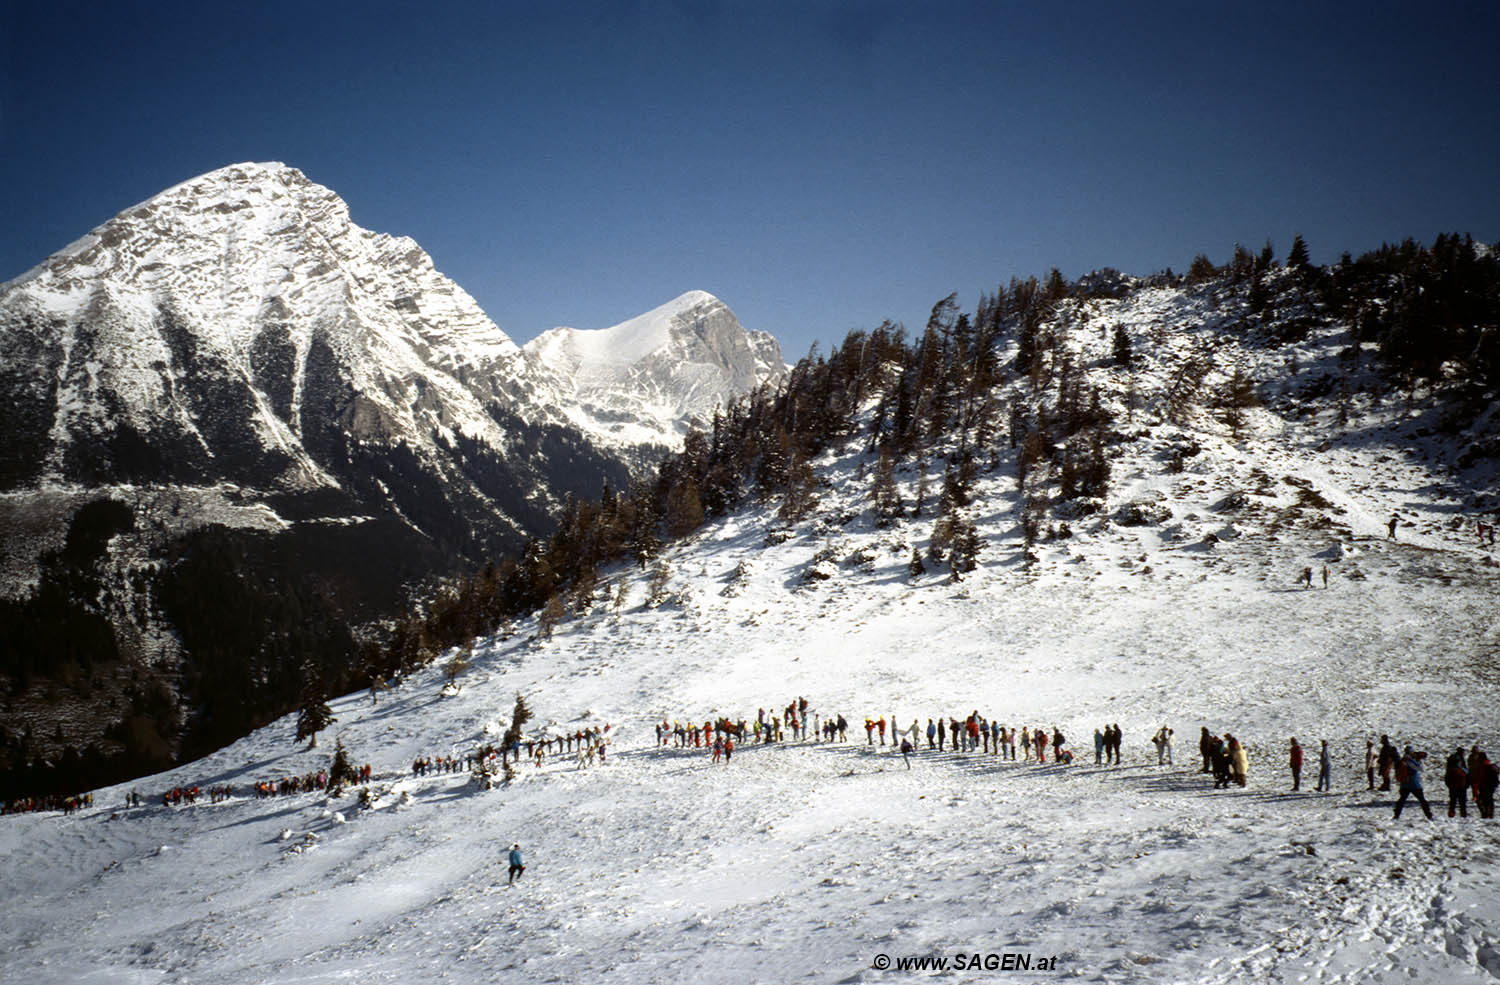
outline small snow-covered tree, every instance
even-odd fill
[[[342,741],[341,737],[337,737],[334,756],[329,770],[328,783],[329,796],[338,796],[341,792],[344,785],[357,783],[360,775],[354,766]]]
[[[310,739],[309,748],[317,748],[317,733],[327,728],[336,720],[327,703],[327,696],[321,677],[311,664],[306,664],[303,669],[304,677],[296,735],[296,741],[300,742],[305,739]]]
[[[551,640],[557,626],[562,622],[566,615],[567,609],[560,594],[554,594],[549,599],[547,603],[539,613],[537,618],[538,638],[543,641]]]
[[[926,573],[926,567],[922,559],[920,552],[917,547],[913,545],[909,562],[907,568],[909,577],[913,579],[919,578]]]
[[[449,661],[445,668],[445,685],[455,685],[458,677],[467,671],[471,665],[470,658],[472,651],[472,641],[465,646],[457,650]]]
[[[1131,367],[1133,360],[1133,351],[1130,337],[1123,324],[1116,324],[1113,332],[1112,343],[1112,352],[1115,364],[1121,367]]]
[[[663,603],[667,597],[667,587],[670,581],[672,574],[670,567],[665,561],[659,561],[653,568],[650,574],[647,586],[647,606],[656,607]]]
[[[526,723],[532,719],[533,714],[521,693],[517,692],[510,723],[502,739],[501,756],[505,782],[510,783],[514,778],[512,762],[519,756],[519,746]]]

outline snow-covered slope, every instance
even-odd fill
[[[765,332],[747,332],[724,302],[703,291],[691,291],[647,313],[610,328],[595,330],[556,327],[526,344],[524,354],[530,375],[537,380],[538,392],[572,424],[607,447],[656,446],[677,449],[690,426],[706,422],[716,407],[786,373],[778,343]]]
[[[373,705],[360,693],[335,702],[337,735],[375,774],[373,808],[308,793],[264,801],[242,796],[250,784],[327,765],[331,736],[309,753],[286,718],[201,761],[134,785],[154,798],[176,784],[233,784],[239,796],[223,804],[122,809],[126,786],[97,792],[93,810],[0,819],[9,918],[0,925],[0,978],[7,982],[144,981],[493,982],[906,981],[900,960],[943,957],[970,979],[1117,982],[1489,982],[1500,973],[1500,915],[1490,874],[1500,852],[1496,822],[1443,817],[1441,757],[1458,745],[1499,753],[1495,558],[1468,518],[1496,503],[1493,473],[1451,468],[1455,439],[1430,432],[1424,409],[1362,391],[1345,426],[1290,399],[1340,341],[1330,332],[1298,345],[1299,373],[1276,381],[1236,434],[1207,416],[1166,423],[1154,395],[1203,335],[1150,327],[1191,324],[1201,297],[1150,293],[1097,311],[1139,333],[1138,366],[1105,396],[1130,422],[1106,501],[1025,549],[1010,450],[976,478],[970,513],[983,539],[978,568],[956,583],[944,572],[909,578],[906,561],[931,535],[932,514],[875,527],[867,498],[872,458],[856,440],[817,459],[820,507],[797,528],[769,530],[760,506],[717,520],[667,552],[664,599],[649,600],[652,571],[608,570],[609,596],[541,642],[533,621],[477,645],[458,695],[442,696],[442,660]],[[517,692],[536,711],[535,736],[610,724],[609,762],[586,770],[564,754],[524,767],[514,785],[484,792],[461,775],[410,776],[413,757],[461,755],[498,738]],[[975,712],[1011,727],[1061,728],[1080,758],[1070,767],[922,748],[907,766],[890,745],[866,744],[861,722],[881,716],[902,725]],[[703,750],[657,745],[654,723],[773,715],[802,695],[819,718],[848,717],[849,743],[742,744],[726,766]],[[1364,743],[1383,734],[1428,751],[1427,795],[1439,817],[1390,816],[1394,795],[1365,789]],[[1240,737],[1249,751],[1249,785],[1216,791],[1195,756],[1199,727]],[[1326,738],[1333,755],[1333,792],[1291,791],[1285,752],[1293,734],[1312,752]],[[1098,355],[1105,334],[1087,325],[1068,337],[1096,380],[1117,371]],[[1125,731],[1123,764],[1095,766],[1090,736],[1109,722]],[[1164,724],[1176,729],[1175,765],[1160,764],[1148,738]],[[529,867],[517,886],[505,886],[504,849],[521,842]],[[1008,954],[1027,957],[1029,975],[983,965]],[[1246,360],[1285,358],[1229,341],[1223,349]],[[897,479],[909,505],[920,477],[909,467]]]

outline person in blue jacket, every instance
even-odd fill
[[[525,868],[521,851],[518,843],[512,845],[509,854],[509,873],[508,884],[512,883],[523,873]]]
[[[1421,776],[1421,763],[1426,756],[1426,752],[1415,752],[1408,744],[1398,767],[1398,778],[1400,782],[1400,795],[1395,806],[1394,817],[1398,820],[1407,797],[1414,794],[1428,820],[1433,820],[1433,815],[1424,795]]]

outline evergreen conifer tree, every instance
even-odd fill
[[[304,680],[301,698],[301,707],[297,724],[296,739],[297,743],[310,738],[309,748],[317,748],[317,733],[325,729],[336,720],[327,703],[327,696],[321,677],[315,668],[310,663],[303,666]]]
[[[524,733],[524,726],[532,719],[533,714],[522,695],[517,692],[510,723],[502,739],[501,755],[505,781],[509,784],[514,778],[512,763],[519,755],[519,746]]]
[[[1311,266],[1308,248],[1301,234],[1299,233],[1295,235],[1285,264],[1289,269],[1300,272]]]
[[[342,741],[341,737],[336,737],[335,753],[329,770],[328,781],[330,796],[338,796],[345,784],[353,784],[358,782],[359,775],[352,762]]]
[[[910,559],[908,565],[908,574],[910,578],[915,579],[925,574],[926,568],[919,551],[917,547],[913,545]]]
[[[1112,341],[1113,357],[1116,365],[1123,367],[1131,366],[1133,359],[1132,344],[1123,324],[1117,324],[1114,329]]]

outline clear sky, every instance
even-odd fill
[[[776,333],[790,359],[889,317],[920,330],[932,303],[954,290],[968,309],[983,289],[1055,266],[1071,277],[1105,265],[1135,273],[1184,268],[1199,251],[1223,263],[1235,242],[1284,250],[1300,231],[1321,263],[1400,239],[1457,230],[1494,243],[1500,232],[1500,3],[1259,3],[627,2],[219,2],[0,0],[0,281],[17,275],[112,215],[188,177],[239,161],[284,161],[343,196],[360,226],[412,237],[519,342],[557,324],[605,328],[695,288],[721,296],[747,326]]]

